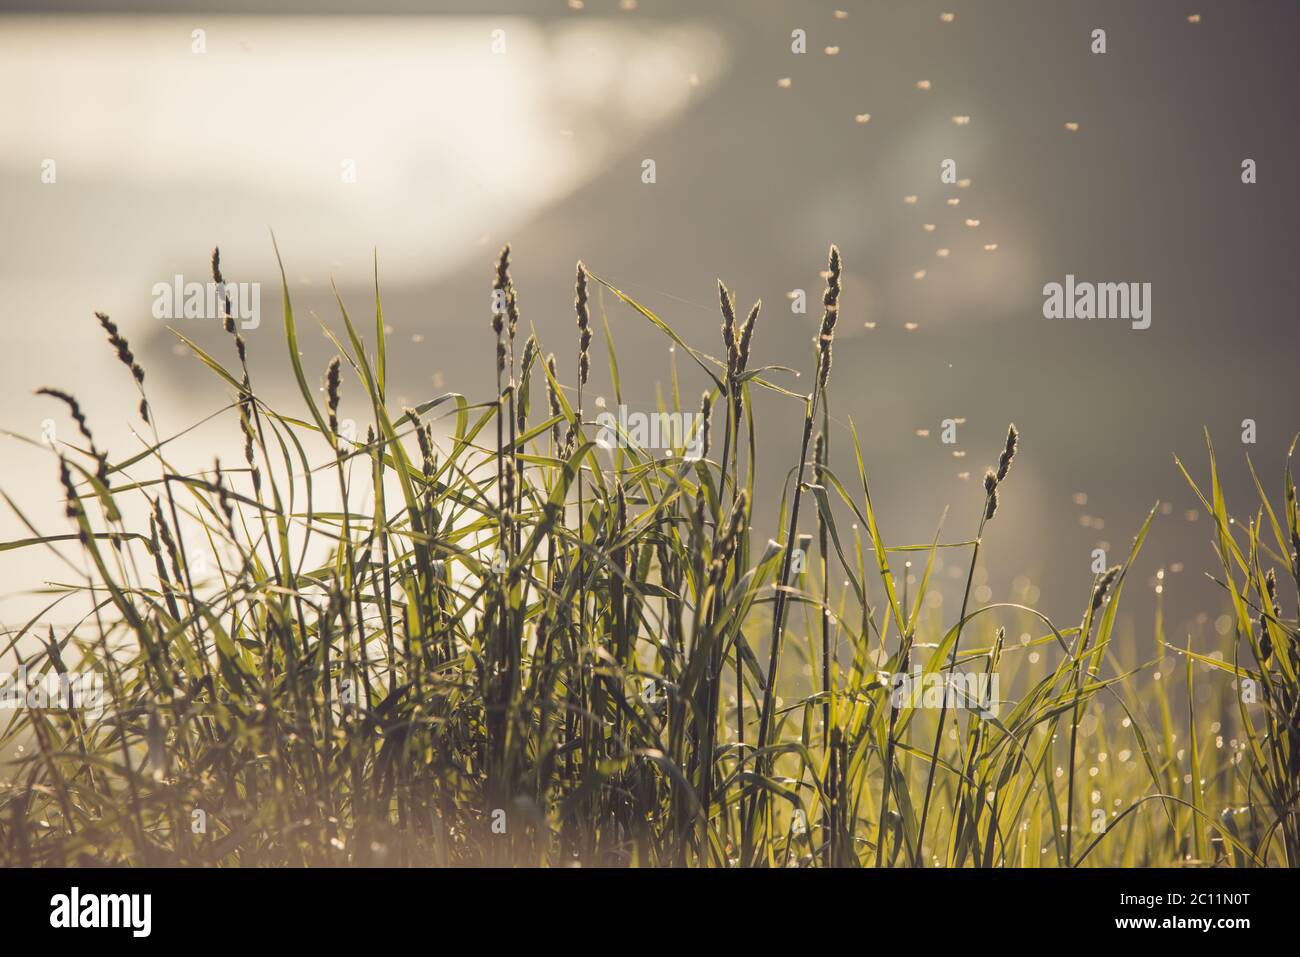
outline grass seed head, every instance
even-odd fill
[[[526,379],[530,373],[538,353],[539,349],[539,343],[535,335],[530,335],[525,342],[523,354],[521,362],[521,379]]]
[[[1092,612],[1096,612],[1104,602],[1108,593],[1118,576],[1122,566],[1116,565],[1110,568],[1104,573],[1094,589],[1091,605]]]
[[[214,459],[214,486],[216,490],[220,509],[225,519],[227,530],[233,539],[235,533],[233,519],[234,514],[229,492],[225,484],[219,457]]]
[[[77,400],[71,394],[55,389],[44,387],[37,390],[35,394],[48,396],[63,402],[68,408],[70,413],[76,424],[81,435],[86,439],[91,455],[97,460],[97,478],[103,483],[107,484],[108,479],[107,464],[107,456],[97,450],[85,416]]]
[[[734,298],[729,292],[722,281],[718,279],[718,287],[722,318],[721,328],[723,340],[728,356],[728,380],[735,376],[738,359],[738,348]]]
[[[513,344],[516,335],[519,318],[518,300],[516,289],[511,285],[506,297],[506,305],[508,337]]]
[[[737,348],[737,375],[745,372],[748,366],[751,350],[752,338],[757,318],[761,308],[761,299],[755,303],[742,327]]]
[[[138,383],[142,384],[144,379],[144,373],[136,361],[127,341],[120,333],[117,326],[106,313],[97,310],[94,314],[107,334],[109,342],[115,349],[119,359],[130,371]]]
[[[1262,610],[1258,619],[1260,631],[1260,664],[1266,664],[1272,655],[1273,647],[1270,633],[1267,626],[1268,618],[1267,610]],[[1265,587],[1268,604],[1271,608],[1274,618],[1280,617],[1280,606],[1276,604],[1277,592],[1277,582],[1275,569],[1270,568],[1265,577]]]
[[[500,337],[503,333],[505,314],[505,301],[509,296],[510,284],[509,267],[510,247],[507,242],[502,248],[499,254],[495,273],[494,292],[491,326],[495,335]]]
[[[830,248],[828,270],[827,287],[823,297],[824,314],[819,337],[818,388],[824,390],[827,383],[832,361],[832,347],[834,330],[837,319],[841,287],[840,283],[842,266],[838,248],[833,244]]]
[[[338,422],[337,415],[340,398],[341,376],[341,359],[337,356],[333,356],[329,362],[326,372],[326,383],[328,423],[332,438],[336,437],[338,432]]]
[[[998,484],[996,474],[990,469],[985,473],[984,484],[986,492],[986,502],[985,521],[992,520],[999,506],[999,501],[997,488]]]
[[[588,302],[587,275],[584,264],[579,260],[576,269],[575,296],[576,319],[579,332],[579,387],[585,386],[589,378],[590,367],[589,350],[592,335]]]
[[[236,328],[234,318],[232,313],[229,293],[224,290],[224,279],[220,264],[220,254],[219,247],[214,247],[211,257],[211,269],[214,283],[219,287],[222,293],[223,321],[223,327],[227,333],[236,334]]]
[[[997,481],[1000,482],[1005,479],[1017,450],[1019,433],[1013,422],[1009,427],[1005,448],[999,459],[998,468],[996,475]]]
[[[80,501],[71,477],[71,473],[66,458],[60,454],[59,459],[60,481],[64,490],[66,502],[65,513],[69,519],[76,520],[80,513]]]
[[[555,354],[551,353],[547,355],[546,364],[549,375],[547,382],[549,405],[551,417],[562,415],[562,408],[555,384],[558,380]],[[560,446],[561,436],[558,420],[552,427],[552,436],[555,446]]]
[[[241,365],[246,364],[246,344],[244,338],[237,330],[234,317],[231,308],[230,296],[227,292],[223,297],[222,303],[223,309],[223,327],[227,333],[234,337],[237,352]],[[220,264],[220,255],[219,248],[214,247],[212,255],[212,269],[213,281],[224,288],[224,279]]]
[[[700,459],[707,458],[710,446],[711,434],[712,394],[706,390],[702,395],[700,427],[702,431]]]
[[[719,542],[710,569],[710,584],[716,588],[721,586],[725,578],[726,569],[735,553],[746,520],[747,494],[743,488],[736,498],[726,530]]]

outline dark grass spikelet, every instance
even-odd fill
[[[510,246],[507,242],[501,249],[496,267],[495,275],[494,292],[493,303],[491,323],[491,327],[494,334],[499,337],[503,334],[505,315],[505,300],[509,298],[510,283],[509,268]]]
[[[136,360],[126,339],[121,335],[117,326],[106,313],[97,310],[94,314],[107,334],[110,343],[116,351],[119,359],[130,371],[138,386],[142,388],[145,376],[144,370]],[[147,423],[150,419],[148,402],[142,398],[139,407],[139,411],[142,418]]]
[[[510,247],[508,243],[502,247],[495,270],[494,291],[492,306],[491,328],[496,338],[496,360],[498,377],[505,372],[508,354],[503,334],[509,300],[512,294],[509,267]]]
[[[122,337],[117,326],[106,313],[97,311],[93,313],[107,334],[109,342],[115,349],[119,359],[128,368],[138,384],[143,385],[145,376],[144,371],[135,359],[126,339]]]
[[[834,330],[837,319],[841,289],[840,282],[842,267],[839,249],[833,244],[830,248],[827,287],[823,297],[824,315],[819,337],[818,389],[825,390],[832,362],[832,347]]]
[[[405,407],[402,412],[409,417],[414,427],[414,432],[422,458],[422,473],[426,479],[430,478],[435,470],[436,464],[432,442],[431,426],[422,426],[419,417],[418,411],[412,407]]]
[[[1110,589],[1120,573],[1122,566],[1116,565],[1110,568],[1104,573],[1094,589],[1091,604],[1091,610],[1095,613],[1103,604]]]
[[[225,284],[220,265],[220,254],[219,247],[214,247],[211,257],[211,266],[213,281],[222,289],[223,327],[227,333],[236,334],[236,329],[231,307],[229,294],[224,289]]]
[[[986,494],[986,504],[985,521],[992,519],[998,508],[998,489],[1000,484],[1006,477],[1017,450],[1018,445],[1019,433],[1013,422],[1009,427],[1005,448],[999,458],[997,471],[990,469],[985,473],[984,483]]]
[[[619,532],[626,528],[628,515],[626,492],[625,488],[621,480],[616,477],[615,492],[615,529]]]
[[[709,572],[710,586],[716,588],[721,587],[725,577],[727,567],[735,553],[746,520],[747,494],[742,488],[737,497],[725,532],[719,541]]]
[[[516,337],[519,318],[518,299],[516,289],[511,285],[507,293],[506,300],[507,330],[509,340],[513,343]]]
[[[163,544],[168,554],[171,563],[173,575],[178,584],[184,581],[179,550],[171,531],[165,519],[163,509],[160,501],[155,499],[152,503],[153,507],[153,519]]]
[[[218,498],[218,503],[225,520],[228,531],[233,539],[235,534],[233,522],[234,512],[229,493],[225,484],[219,457],[214,459],[214,485]]]
[[[1296,520],[1291,536],[1292,552],[1292,566],[1297,569],[1297,577],[1300,578],[1300,520]],[[1297,513],[1297,507],[1296,490],[1294,485],[1289,485],[1286,492],[1286,503],[1289,516],[1296,517]]]
[[[520,368],[520,380],[521,384],[527,383],[532,369],[539,352],[539,344],[535,335],[530,335],[525,342]],[[520,397],[516,410],[516,426],[519,433],[526,431],[527,418],[529,409],[526,394],[521,392]]]
[[[80,501],[71,477],[71,473],[65,456],[59,455],[60,482],[64,490],[66,502],[65,513],[69,519],[76,520],[81,511]]]
[[[1019,433],[1013,422],[1009,427],[1005,448],[999,459],[996,478],[999,483],[1005,479],[1016,453],[1018,445]]]
[[[761,309],[761,298],[753,306],[741,330],[737,347],[737,374],[743,374],[747,369],[751,353],[752,340],[757,318]]]
[[[514,461],[512,457],[503,457],[502,462],[502,472],[500,504],[502,515],[503,532],[508,537],[512,527],[512,517],[509,505],[515,500],[515,488],[516,478]]]
[[[728,356],[728,383],[732,380],[736,374],[738,359],[738,344],[734,297],[729,292],[722,281],[718,279],[718,287],[722,318],[721,328],[723,340]]]
[[[552,418],[563,414],[559,396],[556,390],[556,383],[558,382],[556,357],[553,352],[547,355],[546,364],[549,374],[547,382],[547,387],[550,413]],[[555,446],[559,447],[561,440],[561,434],[558,420],[552,427],[552,438]]]
[[[990,469],[985,473],[984,484],[986,492],[986,502],[985,521],[991,520],[996,513],[999,503],[997,488],[998,482],[994,471]]]
[[[700,413],[701,445],[701,459],[707,458],[710,447],[711,433],[712,394],[707,391],[703,393]]]
[[[539,343],[535,335],[530,335],[525,342],[524,349],[521,361],[521,379],[526,379],[530,373],[539,351]]]
[[[243,366],[247,360],[245,339],[237,330],[234,317],[232,312],[229,294],[225,293],[222,298],[223,318],[223,327],[234,339],[239,360]],[[214,247],[212,255],[212,271],[213,281],[222,287],[224,293],[224,280],[220,265],[220,254],[219,247]]]
[[[692,517],[695,526],[699,533],[702,533],[706,523],[707,511],[707,497],[703,485],[700,485],[697,489]]]
[[[585,386],[589,378],[590,367],[589,350],[592,336],[588,301],[587,274],[584,264],[579,260],[576,268],[575,299],[576,320],[579,331],[579,387]]]
[[[1272,656],[1273,648],[1272,641],[1267,625],[1268,617],[1267,610],[1262,610],[1258,619],[1260,631],[1260,663],[1265,665]],[[1281,610],[1277,602],[1277,581],[1275,569],[1269,569],[1265,578],[1267,604],[1275,620],[1280,616]]]
[[[814,474],[819,482],[826,464],[826,443],[824,433],[819,431],[814,442],[814,456],[813,460]]]
[[[341,359],[337,356],[333,356],[329,362],[326,371],[326,387],[328,420],[331,442],[337,446],[338,424],[337,414],[340,398],[341,374]]]
[[[256,432],[253,425],[254,405],[249,378],[245,373],[242,389],[242,396],[239,403],[241,431],[244,437],[244,457],[249,469],[255,494],[260,492],[261,486],[261,473],[256,461],[255,451],[256,441]]]
[[[103,484],[107,485],[108,477],[107,456],[97,449],[84,414],[77,400],[71,395],[60,390],[44,387],[37,390],[35,394],[48,396],[63,402],[68,408],[71,416],[74,420],[80,433],[86,440],[91,454],[97,461],[96,476]]]

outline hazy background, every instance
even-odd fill
[[[91,316],[110,312],[138,353],[163,433],[174,432],[228,402],[228,393],[150,313],[153,283],[206,279],[211,246],[221,244],[227,280],[262,282],[262,326],[247,333],[257,391],[281,406],[301,408],[285,357],[271,228],[282,250],[310,369],[322,369],[331,353],[310,313],[337,325],[331,277],[355,316],[373,316],[373,254],[378,251],[394,400],[412,404],[454,388],[477,402],[490,397],[494,358],[488,308],[494,255],[509,240],[523,315],[574,382],[573,269],[577,259],[641,300],[706,352],[720,350],[715,283],[721,276],[746,306],[762,297],[754,363],[798,366],[807,389],[827,244],[838,243],[848,271],[832,376],[832,416],[857,423],[885,536],[893,543],[928,541],[947,505],[946,540],[970,537],[982,503],[981,473],[998,455],[1009,420],[1022,429],[1022,450],[987,535],[989,575],[976,600],[1029,599],[1066,622],[1076,620],[1091,587],[1090,550],[1101,545],[1118,562],[1151,505],[1166,501],[1125,599],[1133,631],[1149,637],[1149,586],[1165,567],[1171,640],[1210,629],[1223,607],[1210,581],[1212,528],[1173,464],[1174,452],[1205,476],[1204,426],[1214,434],[1230,500],[1243,520],[1256,508],[1245,452],[1279,501],[1284,453],[1297,427],[1297,81],[1300,14],[1289,2],[815,2],[620,0],[367,4],[367,16],[347,16],[346,4],[275,1],[168,12],[162,3],[0,4],[0,379],[6,389],[0,427],[36,439],[46,417],[71,430],[61,408],[31,393],[46,384],[76,392],[98,437],[117,457],[137,449],[134,391]],[[1042,318],[1042,286],[1072,273],[1084,281],[1152,282],[1153,323],[1143,332],[1123,322],[1050,322]],[[52,456],[0,438],[0,486],[45,533],[65,530]],[[630,406],[647,405],[671,371],[667,340],[606,295]],[[753,522],[772,524],[780,483],[798,455],[800,407],[760,393],[760,505]],[[33,606],[25,592],[71,574],[49,555],[30,550],[0,552],[0,622],[14,627]],[[239,459],[238,426],[229,415],[170,446],[172,463],[187,470]],[[172,323],[228,362],[234,349],[213,322]],[[600,336],[591,394],[610,396]],[[963,418],[955,450],[938,439],[943,418]],[[704,381],[679,362],[685,395],[696,402]],[[0,540],[28,534],[7,509],[0,517]],[[951,157],[965,188],[940,183],[940,162]],[[792,315],[786,293],[806,289],[810,314]],[[1258,422],[1258,446],[1241,446],[1241,419]],[[1259,183],[1241,184],[1242,159],[1257,160]],[[1107,54],[1090,53],[1092,29],[1107,30]],[[842,433],[831,457],[852,478]],[[791,53],[793,29],[807,30],[808,53]],[[643,159],[656,160],[657,183],[641,183]],[[41,183],[43,160],[57,161],[57,183]],[[207,53],[192,53],[192,30],[205,29]],[[342,161],[355,160],[356,183],[341,182]],[[490,50],[496,29],[505,31],[506,53]]]

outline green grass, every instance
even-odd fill
[[[578,388],[565,387],[534,337],[516,351],[519,317],[505,254],[497,267],[503,310],[483,323],[485,372],[497,339],[498,398],[479,404],[453,392],[402,410],[388,407],[383,313],[377,296],[369,346],[339,300],[338,363],[319,377],[301,366],[296,319],[285,287],[284,334],[302,405],[279,412],[260,398],[232,323],[235,363],[228,365],[181,338],[233,395],[218,417],[244,438],[241,467],[180,470],[167,459],[168,435],[119,462],[98,450],[75,398],[58,394],[80,423],[80,439],[56,448],[71,528],[0,545],[55,550],[87,573],[5,642],[34,672],[99,671],[110,697],[104,714],[24,709],[1,714],[0,864],[843,866],[1295,865],[1300,859],[1295,790],[1300,779],[1296,620],[1283,618],[1269,570],[1300,584],[1295,486],[1288,466],[1281,519],[1263,491],[1249,521],[1231,520],[1211,451],[1209,483],[1192,484],[1213,519],[1223,570],[1214,599],[1232,607],[1233,629],[1220,648],[1166,644],[1158,615],[1154,642],[1114,642],[1119,605],[1152,518],[1142,525],[1121,565],[1079,585],[1079,620],[1056,623],[1023,604],[972,601],[981,539],[995,535],[1015,503],[1014,432],[987,489],[975,539],[902,544],[887,539],[889,507],[870,496],[870,445],[852,424],[833,429],[828,409],[840,266],[833,250],[821,335],[809,358],[813,394],[792,392],[790,370],[748,368],[750,337],[763,334],[757,306],[742,323],[725,288],[722,358],[690,345],[646,307],[579,267],[578,340],[557,350],[579,369]],[[704,459],[597,447],[583,391],[591,359],[590,290],[604,290],[624,321],[652,322],[708,377],[709,449]],[[1003,698],[997,715],[891,699],[888,675],[915,669],[998,674]],[[799,457],[780,486],[757,485],[755,396],[760,389],[804,411]],[[964,568],[964,602],[946,618],[929,603],[936,568]],[[366,434],[349,440],[338,429],[340,394],[369,409]],[[751,538],[749,510],[758,501],[781,515],[780,541]],[[141,392],[141,415],[152,428],[143,372],[110,322],[101,320]],[[72,633],[56,636],[45,617],[71,599],[88,610]],[[670,410],[691,412],[674,373]],[[622,399],[613,340],[607,349],[614,394]],[[1193,684],[1214,689],[1198,709]],[[1253,702],[1235,684],[1254,681]]]

